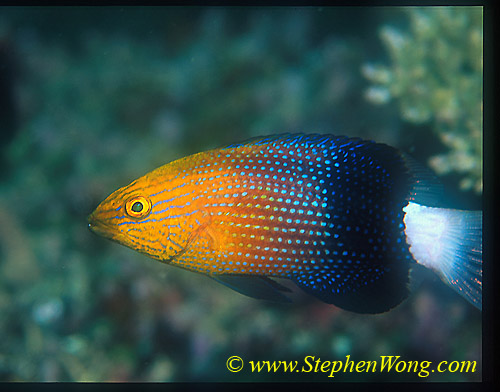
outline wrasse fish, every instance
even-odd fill
[[[405,154],[390,146],[356,138],[299,134],[264,137],[185,157],[158,168],[113,193],[101,203],[89,217],[90,230],[165,263],[204,274],[243,294],[256,298],[287,301],[289,289],[270,278],[288,278],[305,291],[323,301],[354,312],[375,313],[387,311],[402,302],[409,294],[411,270],[418,264],[431,269],[444,281],[480,310],[482,305],[482,212],[440,208],[440,185],[432,174]]]

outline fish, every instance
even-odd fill
[[[258,299],[289,302],[292,289],[275,279],[288,279],[305,292],[324,302],[351,312],[373,314],[389,311],[407,298],[412,290],[415,271],[422,267],[432,270],[447,284],[478,309],[482,310],[482,212],[446,208],[443,198],[443,187],[435,175],[409,155],[389,145],[359,138],[319,134],[280,134],[260,137],[188,156],[163,165],[110,194],[88,218],[89,228],[96,233],[164,263],[203,274],[240,293]]]

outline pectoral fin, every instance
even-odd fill
[[[258,299],[268,300],[282,302],[292,302],[289,298],[282,293],[285,292],[291,292],[291,290],[284,286],[266,277],[238,275],[218,275],[216,276],[212,276],[213,279],[222,284],[244,295]]]

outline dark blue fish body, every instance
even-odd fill
[[[411,191],[411,177],[401,155],[392,147],[358,139],[336,138],[314,135],[277,137],[280,142],[275,159],[289,160],[291,168],[284,173],[288,182],[304,181],[305,190],[311,188],[311,197],[319,196],[322,205],[317,205],[321,215],[311,214],[311,219],[317,219],[327,235],[324,242],[315,253],[320,252],[321,256],[311,261],[310,268],[291,276],[295,283],[307,292],[328,303],[356,312],[381,312],[398,304],[408,295],[409,269],[413,261],[404,231],[403,210]],[[269,143],[272,138],[257,143]],[[307,185],[314,182],[314,187]]]

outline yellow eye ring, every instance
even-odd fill
[[[133,218],[141,219],[149,215],[150,211],[151,211],[152,205],[150,200],[142,196],[134,196],[126,201],[125,206],[125,210],[128,215]]]

